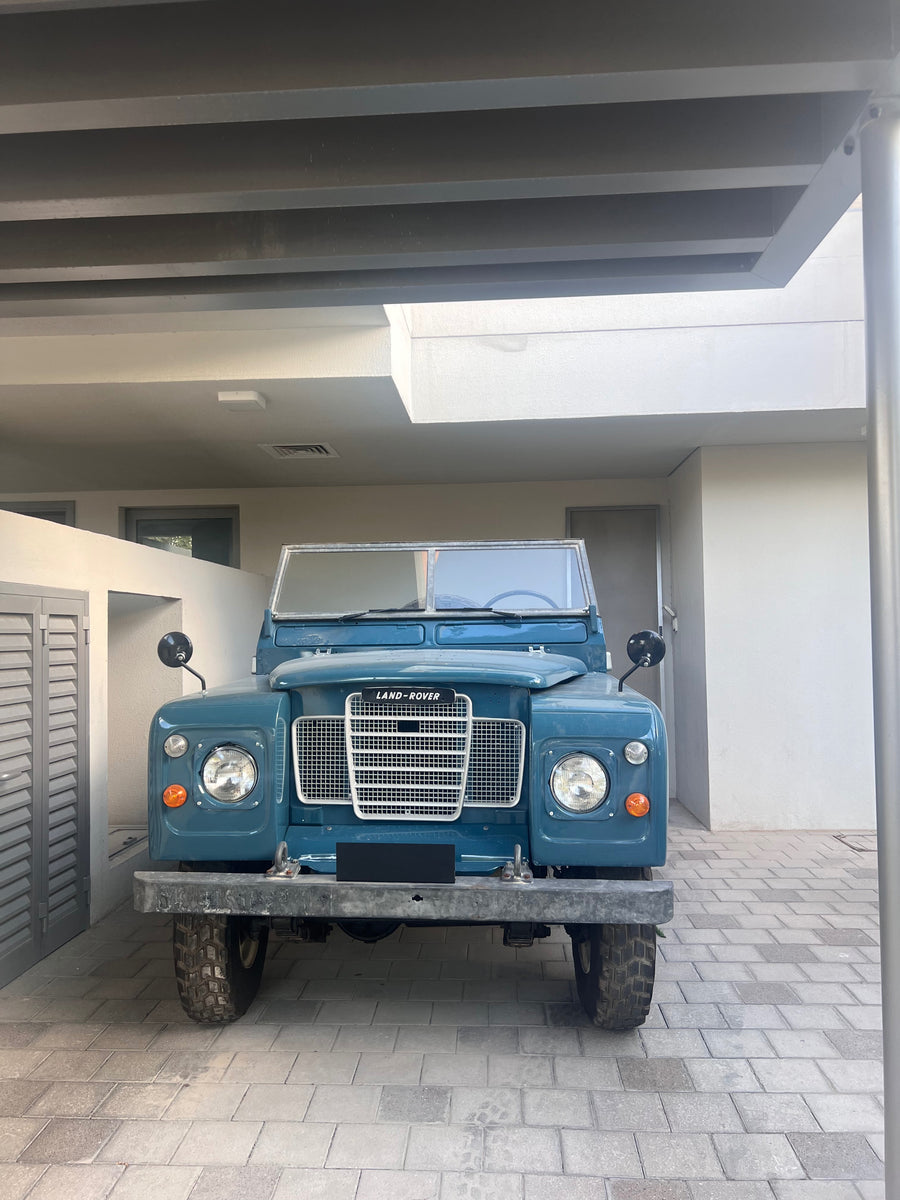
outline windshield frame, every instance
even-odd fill
[[[346,611],[312,612],[281,611],[275,607],[291,555],[297,553],[412,551],[427,553],[426,599],[424,608],[391,610],[387,612],[368,611],[360,614],[358,619],[377,620],[404,620],[467,615],[471,619],[487,619],[512,615],[539,616],[545,619],[586,615],[596,610],[596,600],[583,539],[559,539],[376,542],[294,544],[282,546],[270,599],[270,611],[273,620],[335,620],[349,615]],[[563,609],[514,607],[514,613],[507,609],[436,608],[434,604],[435,564],[437,552],[447,550],[470,550],[537,549],[544,548],[574,550],[581,584],[588,603],[580,607]]]

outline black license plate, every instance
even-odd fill
[[[400,685],[381,685],[373,687],[364,687],[361,692],[362,701],[366,703],[381,704],[411,703],[429,705],[450,705],[455,701],[456,693],[452,688]]]
[[[390,843],[371,844],[337,842],[336,847],[336,877],[338,881],[382,883],[455,883],[455,848],[453,844]]]

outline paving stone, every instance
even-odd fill
[[[242,1165],[246,1163],[260,1130],[260,1124],[247,1122],[198,1121],[191,1125],[173,1156],[172,1162],[216,1166]]]
[[[652,1179],[710,1179],[721,1178],[723,1174],[710,1137],[699,1133],[669,1133],[643,1132],[636,1135],[645,1174]],[[719,1135],[724,1136],[748,1136],[744,1135]]]
[[[811,949],[804,945],[792,944],[762,944],[758,946],[758,951],[761,958],[768,962],[795,963],[817,962],[816,956]]]
[[[28,1111],[28,1116],[41,1117],[76,1117],[89,1116],[113,1089],[113,1083],[64,1082],[47,1085],[33,1085],[40,1091],[42,1086],[47,1087],[34,1101]]]
[[[190,1127],[189,1122],[129,1120],[121,1123],[118,1130],[100,1151],[96,1160],[123,1163],[168,1163],[174,1154]]]
[[[872,1096],[864,1094],[811,1094],[806,1098],[806,1102],[816,1118],[822,1130],[826,1132],[845,1133],[859,1132],[870,1133],[881,1131],[884,1126],[884,1114],[882,1109]]]
[[[110,1193],[123,1171],[123,1167],[116,1165],[93,1165],[51,1166],[41,1177],[29,1195],[29,1200],[92,1200],[102,1200]]]
[[[836,1180],[844,1179],[856,1181],[881,1178],[883,1173],[882,1164],[863,1135],[854,1133],[837,1134],[795,1133],[788,1136],[796,1155],[807,1174],[811,1179]]]
[[[689,1185],[691,1200],[773,1200],[772,1186],[779,1186],[776,1182],[771,1185],[767,1182],[739,1181],[692,1181]]]
[[[265,1121],[269,1120],[302,1121],[306,1112],[313,1093],[313,1085],[265,1084],[250,1084],[232,1117],[233,1120],[244,1120]]]
[[[229,1082],[284,1083],[294,1064],[296,1055],[288,1051],[283,1052],[273,1051],[237,1051],[222,1078]]]
[[[516,1054],[519,1049],[519,1039],[518,1032],[514,1027],[496,1026],[467,1026],[458,1028],[456,1047],[460,1052],[488,1054]],[[522,1032],[547,1032],[554,1033],[558,1031],[531,1031]],[[553,1053],[549,1049],[543,1053]],[[538,1052],[529,1049],[528,1053]],[[576,1031],[571,1031],[574,1037]]]
[[[773,1186],[777,1200],[859,1200],[861,1192],[850,1182],[829,1182],[805,1180],[803,1181],[773,1181]]]
[[[440,1188],[440,1176],[438,1172],[395,1171],[362,1170],[355,1200],[437,1200]]]
[[[559,1088],[536,1088],[529,1087],[522,1091],[522,1101],[525,1124],[529,1125],[552,1126],[570,1128],[593,1127],[593,1118],[589,1095],[585,1091]]]
[[[274,1200],[353,1200],[357,1189],[360,1172],[354,1169],[287,1168],[282,1172],[273,1196]],[[208,1195],[204,1195],[200,1200],[221,1200],[212,1190]],[[236,1190],[233,1200],[244,1200],[240,1192]],[[270,1168],[255,1168],[262,1171]],[[230,1195],[223,1200],[232,1200]],[[256,1200],[251,1196],[247,1200]]]
[[[455,1027],[432,1026],[412,1026],[400,1028],[396,1038],[396,1050],[406,1052],[450,1054],[457,1052],[458,1032]],[[459,1050],[466,1049],[460,1045]]]
[[[113,1200],[185,1200],[191,1191],[200,1171],[197,1167],[161,1165],[139,1165],[127,1167],[117,1180],[111,1194]]]
[[[787,1138],[782,1134],[714,1134],[713,1141],[729,1179],[788,1179],[802,1177],[804,1172]]]
[[[484,1166],[486,1170],[535,1172],[562,1172],[559,1133],[555,1130],[540,1128],[495,1127],[484,1129]],[[582,1131],[566,1131],[571,1137],[590,1136],[599,1138],[607,1135],[588,1134]],[[602,1167],[598,1158],[597,1171],[602,1173]]]
[[[736,1093],[733,1098],[747,1131],[751,1133],[818,1132],[818,1123],[801,1096],[785,1093]]]
[[[111,1117],[148,1118],[161,1116],[174,1099],[181,1085],[170,1083],[121,1083],[114,1085],[113,1089],[97,1109],[98,1115]]]
[[[53,1050],[42,1056],[41,1062],[35,1065],[29,1076],[34,1079],[86,1081],[90,1079],[110,1055],[110,1051],[102,1050],[72,1051]]]
[[[414,1126],[410,1126],[405,1165],[406,1169],[419,1170],[458,1171],[468,1172],[481,1170],[483,1163],[484,1129],[480,1126],[453,1125],[443,1126]]]
[[[802,1092],[831,1091],[831,1085],[814,1061],[807,1059],[753,1059],[750,1064],[767,1092]]]
[[[24,1115],[49,1086],[45,1081],[15,1080],[4,1080],[0,1085],[0,1117],[16,1117]]]
[[[322,1123],[287,1121],[267,1121],[263,1126],[252,1148],[251,1165],[276,1165],[306,1167],[323,1167],[336,1131],[332,1124]],[[348,1131],[358,1127],[347,1126]]]
[[[627,1180],[610,1180],[608,1186],[608,1195],[611,1200],[691,1200],[688,1184],[683,1182],[634,1181]]]
[[[669,1093],[660,1097],[673,1132],[702,1132],[709,1133],[734,1131],[743,1132],[744,1128],[731,1096],[712,1093]]]
[[[718,1031],[713,1029],[686,1028],[674,1027],[672,1028],[643,1028],[640,1032],[641,1040],[645,1048],[648,1058],[671,1058],[702,1057],[709,1054],[708,1044],[705,1038],[706,1034]],[[722,1029],[717,1032],[727,1032]]]
[[[865,1059],[861,1060],[845,1059],[823,1060],[817,1064],[837,1090],[847,1092],[882,1092],[884,1087],[883,1065],[880,1060]]]
[[[354,1026],[350,1025],[339,1030],[334,1041],[334,1048],[339,1051],[348,1052],[387,1052],[393,1050],[396,1044],[398,1049],[418,1049],[414,1046],[399,1046],[398,1041],[398,1027],[385,1025],[373,1026]],[[421,1026],[422,1031],[426,1033],[430,1030],[431,1026]],[[410,1027],[410,1032],[416,1027]]]
[[[442,1175],[440,1200],[521,1200],[523,1193],[523,1178],[517,1174],[494,1172],[487,1174],[472,1172],[446,1172]],[[541,1193],[541,1200],[581,1200],[581,1194],[576,1190],[581,1181],[573,1179],[543,1175],[533,1179],[543,1181],[547,1190]],[[560,1183],[567,1184],[571,1190],[567,1192],[560,1192],[556,1186]],[[586,1200],[596,1200],[596,1189],[594,1195]],[[528,1193],[528,1197],[536,1197],[533,1191]]]
[[[4,1200],[22,1200],[46,1169],[43,1165],[29,1165],[18,1163],[0,1163],[0,1194],[4,1195]]]
[[[734,984],[735,989],[741,1002],[750,1005],[761,1005],[794,1004],[798,1003],[797,993],[787,984],[783,982],[750,982]]]
[[[192,1083],[181,1087],[174,1099],[164,1113],[164,1119],[183,1120],[227,1120],[233,1115],[245,1093],[248,1085],[217,1082],[215,1083]]]
[[[883,1046],[882,1036],[880,1032],[858,1030],[854,1029],[844,1029],[840,1030],[829,1030],[826,1035],[827,1039],[843,1057],[855,1059],[873,1058],[882,1058]]]
[[[553,1073],[557,1084],[562,1087],[575,1087],[602,1090],[621,1090],[623,1086],[617,1060],[613,1058],[558,1056],[553,1059]],[[533,1081],[523,1077],[523,1085]],[[545,1062],[543,1059],[519,1061]],[[511,1076],[507,1082],[515,1083]],[[534,1080],[536,1084],[542,1081]]]
[[[614,1132],[618,1131],[669,1130],[669,1123],[658,1095],[633,1092],[594,1092],[592,1096],[596,1127],[602,1131]],[[692,1098],[696,1094],[684,1094]]]
[[[423,1124],[433,1122],[446,1123],[450,1110],[451,1089],[447,1087],[431,1086],[420,1087],[388,1085],[382,1088],[380,1101],[377,1114],[377,1121]]]
[[[74,1163],[89,1162],[116,1131],[120,1122],[113,1120],[50,1119],[39,1133],[41,1121],[27,1122],[33,1129],[32,1137],[19,1157],[23,1162],[64,1163]],[[0,1125],[0,1138],[4,1129]]]
[[[424,1056],[420,1054],[400,1052],[390,1054],[370,1053],[361,1055],[353,1078],[355,1084],[417,1085],[421,1082],[436,1083],[447,1083],[452,1081],[444,1080],[421,1080]],[[457,1056],[446,1056],[451,1059]]]
[[[92,1078],[119,1081],[149,1081],[155,1078],[166,1062],[169,1056],[168,1050],[142,1052],[127,1050],[118,1050],[112,1052],[94,1074]]]
[[[624,1058],[617,1061],[624,1088],[631,1090],[654,1092],[671,1091],[690,1091],[694,1086],[683,1061],[679,1059],[664,1058],[653,1060],[630,1058]]]

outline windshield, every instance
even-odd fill
[[[500,544],[387,546],[284,547],[272,603],[275,616],[338,615],[344,616],[374,612],[470,611],[526,612],[586,609],[589,605],[574,544]]]

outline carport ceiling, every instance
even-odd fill
[[[888,86],[898,42],[894,0],[635,0],[615,5],[594,0],[461,0],[443,7],[411,0],[225,3],[208,0],[162,4],[35,1],[0,4],[0,316],[322,305],[772,286],[785,283],[858,192],[858,157],[846,143],[877,89]]]

